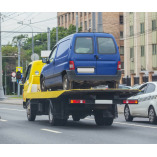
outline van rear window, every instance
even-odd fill
[[[75,43],[75,53],[82,54],[92,54],[93,52],[93,39],[90,37],[77,37]]]
[[[98,47],[98,53],[101,54],[112,54],[116,53],[116,49],[113,39],[111,38],[98,37],[97,39]]]

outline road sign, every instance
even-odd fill
[[[21,67],[16,67],[16,72],[21,71],[19,72],[23,73],[23,68]]]
[[[12,72],[11,76],[12,74],[12,77],[16,77],[16,72]]]
[[[39,60],[39,55],[35,53],[31,55],[31,59],[32,61]]]
[[[10,77],[12,78],[12,82],[16,82],[16,77]]]

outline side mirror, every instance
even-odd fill
[[[50,62],[49,58],[42,58],[42,62],[47,64],[51,63]]]

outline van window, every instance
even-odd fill
[[[57,47],[58,46],[54,47],[49,57],[51,63],[54,59],[56,54]]]
[[[101,54],[112,54],[116,53],[116,50],[114,42],[112,38],[110,38],[98,37],[97,39],[98,49],[98,53]]]
[[[90,37],[77,37],[75,43],[75,53],[82,54],[92,54],[93,52],[93,39]]]
[[[66,41],[61,42],[59,45],[57,53],[57,58],[61,56],[62,55],[67,52],[70,46],[70,40],[66,40]]]

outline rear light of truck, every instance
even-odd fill
[[[69,69],[71,70],[75,70],[75,68],[74,61],[69,61]]]
[[[84,100],[70,100],[70,103],[73,104],[83,104],[87,102]]]
[[[121,70],[121,63],[122,62],[118,61],[117,70]]]
[[[123,104],[138,104],[138,100],[123,100]]]

